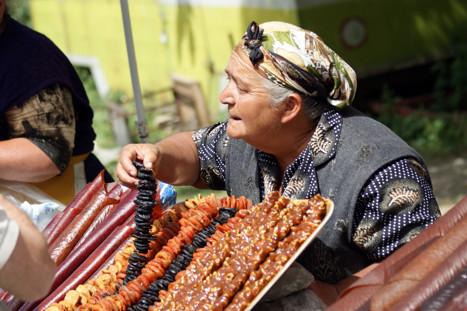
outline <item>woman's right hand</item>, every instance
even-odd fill
[[[157,167],[157,163],[159,152],[159,150],[157,146],[153,144],[130,144],[123,147],[119,157],[118,163],[116,167],[116,175],[122,184],[126,186],[131,188],[135,188],[138,184],[137,171],[136,167],[133,165],[133,161],[141,162],[146,168],[152,170],[155,174],[155,168]]]
[[[172,185],[183,186],[189,185],[199,187],[206,187],[204,183],[200,181],[199,174],[199,160],[197,148],[192,138],[193,132],[181,132],[159,141],[155,144],[130,144],[122,148],[118,163],[116,167],[116,175],[122,184],[131,188],[135,188],[138,184],[137,171],[136,167],[133,165],[133,161],[137,161],[143,164],[146,169],[152,170],[156,179]]]

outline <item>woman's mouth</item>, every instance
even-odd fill
[[[230,115],[230,119],[235,121],[242,120],[238,117],[233,115]]]

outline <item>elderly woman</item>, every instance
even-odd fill
[[[134,186],[137,182],[133,160],[138,160],[154,171],[156,178],[174,185],[191,185],[202,188],[225,189],[229,195],[244,196],[257,203],[262,201],[268,193],[278,189],[286,197],[301,199],[320,193],[334,202],[335,210],[328,224],[298,260],[317,280],[328,283],[336,283],[354,274],[373,263],[382,260],[433,222],[440,214],[425,164],[421,156],[385,126],[369,118],[350,106],[356,92],[356,77],[354,71],[313,32],[283,22],[271,22],[258,25],[254,22],[248,26],[246,34],[233,50],[226,69],[229,82],[220,95],[220,101],[228,106],[229,120],[196,131],[178,134],[154,144],[136,144],[123,147],[117,167],[117,177],[127,185]]]

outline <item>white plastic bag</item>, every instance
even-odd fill
[[[0,192],[8,199],[21,209],[29,216],[41,232],[59,211],[63,211],[66,206],[48,195],[38,188],[33,185],[26,183],[12,181],[0,180]]]

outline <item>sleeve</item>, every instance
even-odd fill
[[[9,137],[13,138],[24,137],[28,139],[42,150],[55,164],[62,173],[66,169],[70,160],[74,146],[75,130],[75,117],[71,92],[66,88],[60,85],[55,84],[40,91],[24,102],[12,108],[5,114],[8,125]]]
[[[384,259],[398,248],[411,240],[440,216],[440,211],[434,195],[430,179],[426,168],[417,161],[411,158],[404,158],[395,161],[381,168],[372,176],[367,184],[361,191],[356,205],[352,227],[353,231],[352,239],[355,244],[366,253],[369,259],[376,261]]]
[[[16,244],[19,234],[19,227],[16,222],[13,221],[8,218],[4,210],[0,205],[0,268],[1,270],[10,257],[12,253],[15,248]]]
[[[200,166],[200,177],[208,187],[214,190],[225,190],[225,163],[229,140],[226,130],[227,123],[218,123],[213,125],[196,131],[192,136],[196,146],[197,146]]]

